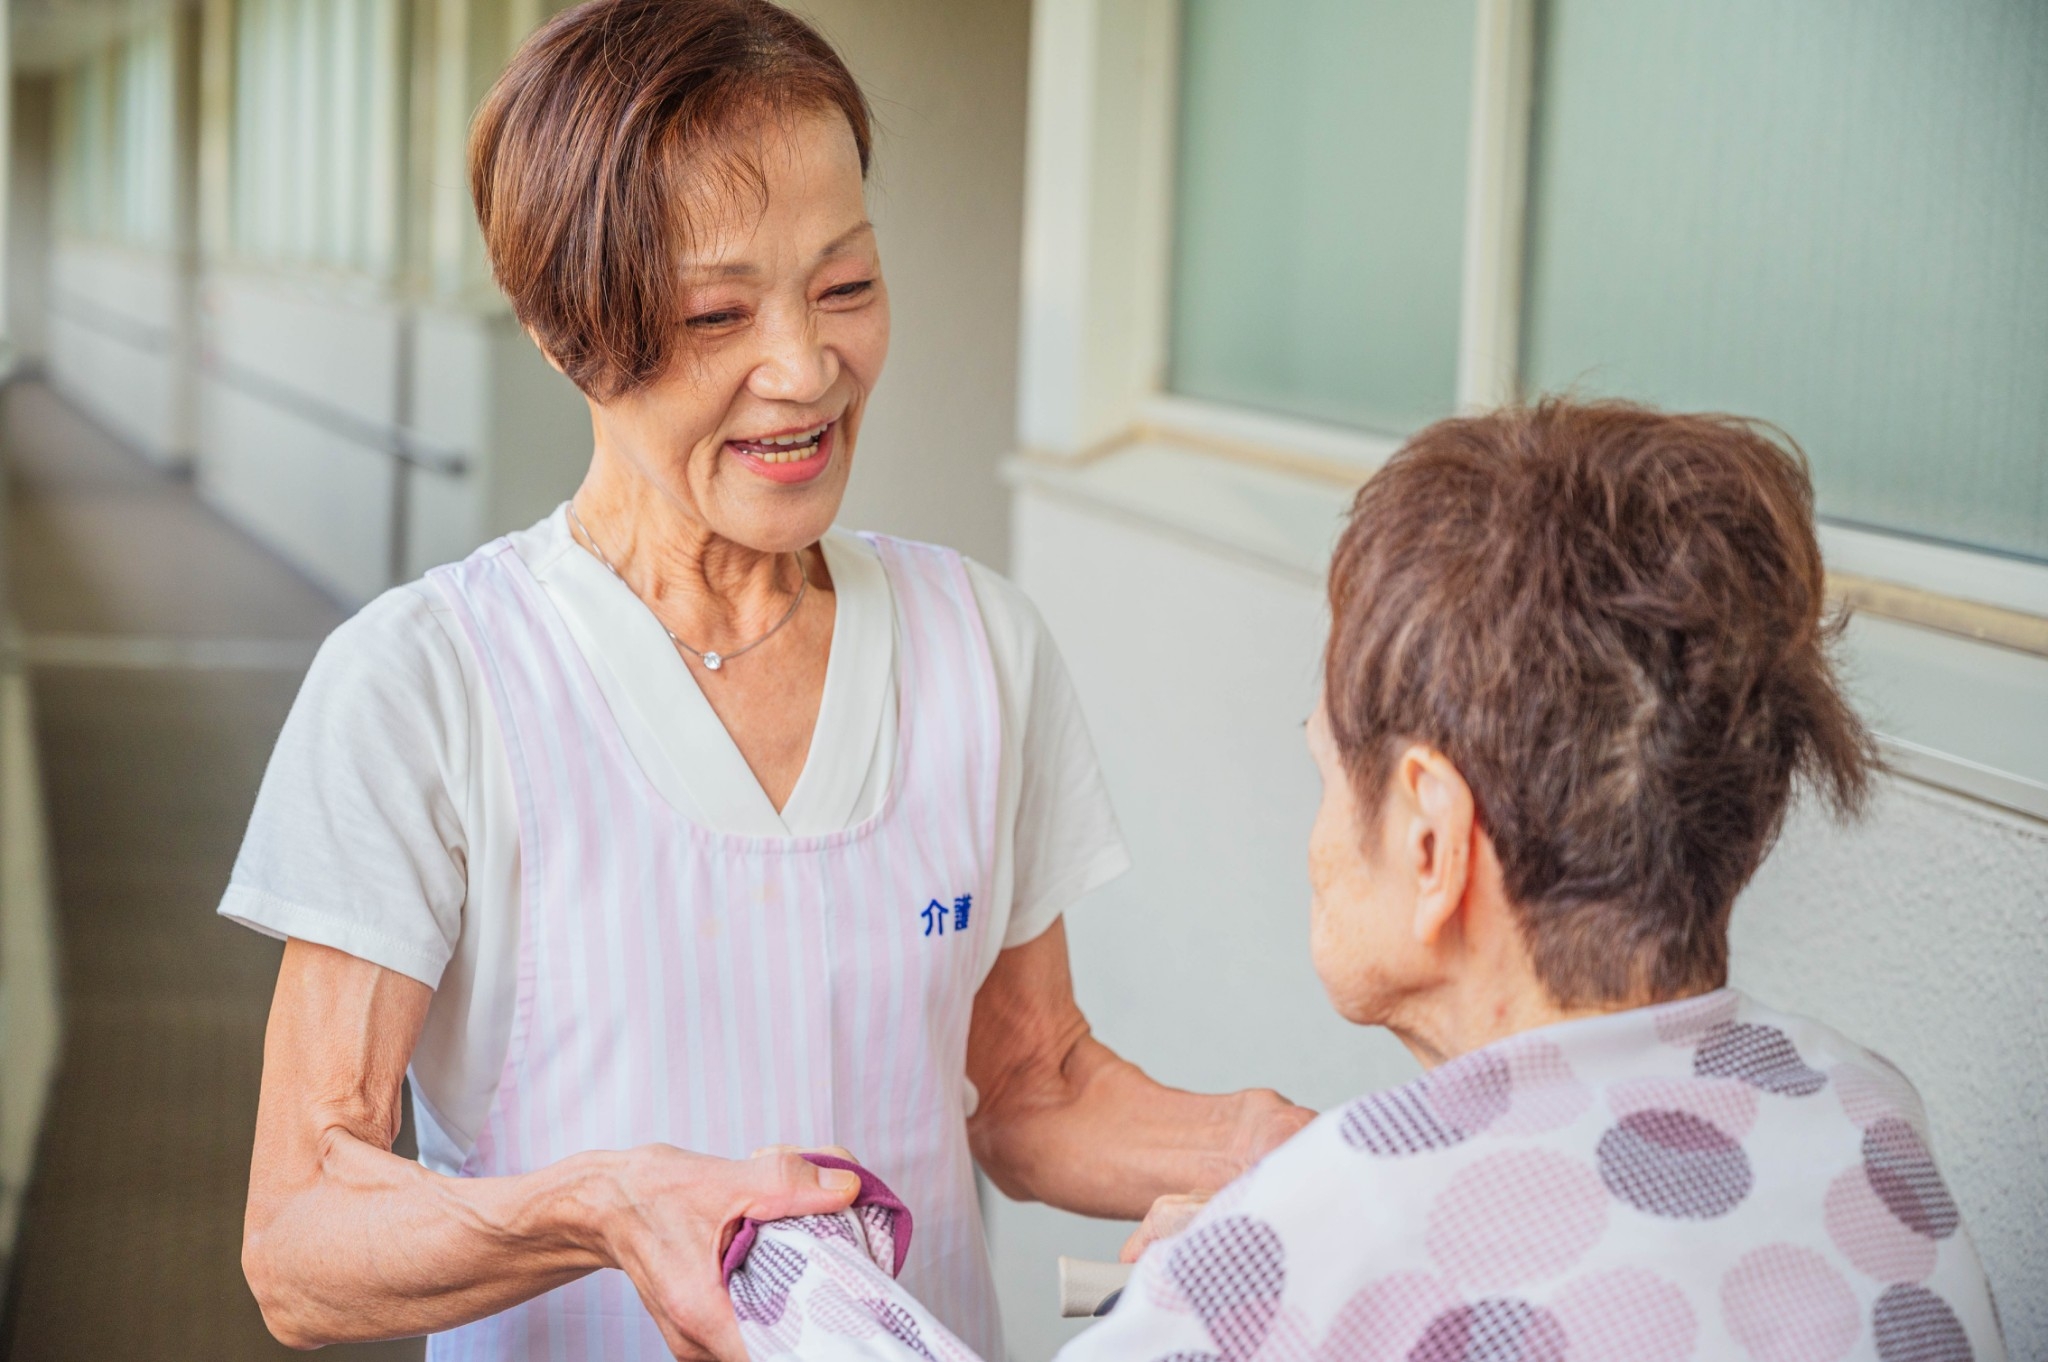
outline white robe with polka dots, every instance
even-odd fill
[[[1113,1311],[1060,1353],[1060,1362],[1645,1362],[1744,1358],[1767,1362],[2004,1362],[2002,1338],[1982,1266],[1932,1156],[1922,1103],[1898,1070],[1833,1032],[1724,990],[1692,1000],[1539,1028],[1461,1057],[1406,1086],[1370,1095],[1325,1115],[1216,1197],[1184,1235],[1151,1248]],[[788,1222],[764,1233],[782,1248],[735,1277],[735,1302],[754,1358],[972,1362],[972,1357],[846,1238],[819,1237]]]

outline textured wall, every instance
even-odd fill
[[[1027,490],[1017,498],[1016,575],[1042,609],[1078,685],[1136,868],[1070,915],[1077,990],[1103,1038],[1166,1081],[1206,1090],[1270,1084],[1319,1109],[1411,1076],[1414,1064],[1388,1036],[1344,1025],[1328,1007],[1308,962],[1305,842],[1318,791],[1299,726],[1312,701],[1324,616],[1313,580],[1257,569],[1181,538]],[[1865,823],[1844,831],[1802,810],[1736,911],[1735,982],[1771,1004],[1825,1021],[1890,1057],[1919,1084],[1932,1115],[1938,1150],[1991,1271],[2015,1358],[2048,1358],[2048,1054],[2040,1002],[2048,965],[2048,829],[1903,781],[1887,787]],[[1040,1362],[1076,1329],[1053,1318],[1054,1256],[1112,1256],[1127,1229],[992,1198],[992,1237],[1013,1359]]]
[[[1773,1005],[1823,1020],[1888,1057],[1918,1084],[1932,1117],[1937,1153],[1992,1276],[2013,1359],[2048,1358],[2048,1028],[2042,1019],[2043,981],[2048,978],[2048,828],[1902,780],[1890,785],[1861,825],[1836,829],[1812,810],[1801,811],[1739,905],[1733,933],[1735,983]]]
[[[947,543],[1001,568],[1009,559],[1008,501],[998,480],[998,462],[1014,447],[1029,0],[799,0],[794,4],[838,46],[872,102],[878,134],[869,198],[891,294],[894,328],[889,364],[865,423],[843,518],[847,524]]]

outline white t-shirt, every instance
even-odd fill
[[[418,581],[386,592],[332,634],[317,655],[275,747],[220,913],[265,933],[328,945],[421,981],[436,990],[411,1065],[422,1162],[447,1173],[461,1166],[495,1096],[512,1024],[520,917],[520,854],[514,789],[501,730],[471,649],[439,589]],[[722,833],[805,837],[839,831],[870,816],[886,792],[896,754],[895,619],[888,580],[871,545],[839,530],[821,541],[836,593],[835,625],[821,706],[805,768],[783,810],[775,810],[655,618],[634,594],[572,539],[562,509],[511,540],[567,626],[634,756],[654,785],[679,811]],[[967,567],[994,661],[1002,740],[990,939],[1008,947],[1034,939],[1079,897],[1122,873],[1129,865],[1077,698],[1056,647],[1026,596],[1002,578],[971,560]]]

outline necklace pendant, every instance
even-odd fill
[[[709,670],[714,671],[720,670],[723,665],[724,660],[720,654],[714,651],[703,653],[702,658],[703,665]]]

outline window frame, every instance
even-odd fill
[[[1182,0],[1034,0],[1028,118],[1019,385],[1019,451],[1031,459],[1073,463],[1142,443],[1178,445],[1353,484],[1368,476],[1400,443],[1395,437],[1179,396],[1166,386]],[[1486,409],[1518,395],[1538,0],[1472,0],[1477,6],[1456,390],[1459,410]],[[2048,659],[2048,565],[1822,518],[1820,533],[1835,595],[1867,614]],[[2048,820],[2048,783],[1882,734],[1884,751],[1899,774]],[[2048,709],[2048,679],[2011,718],[2014,724],[2036,723]]]

